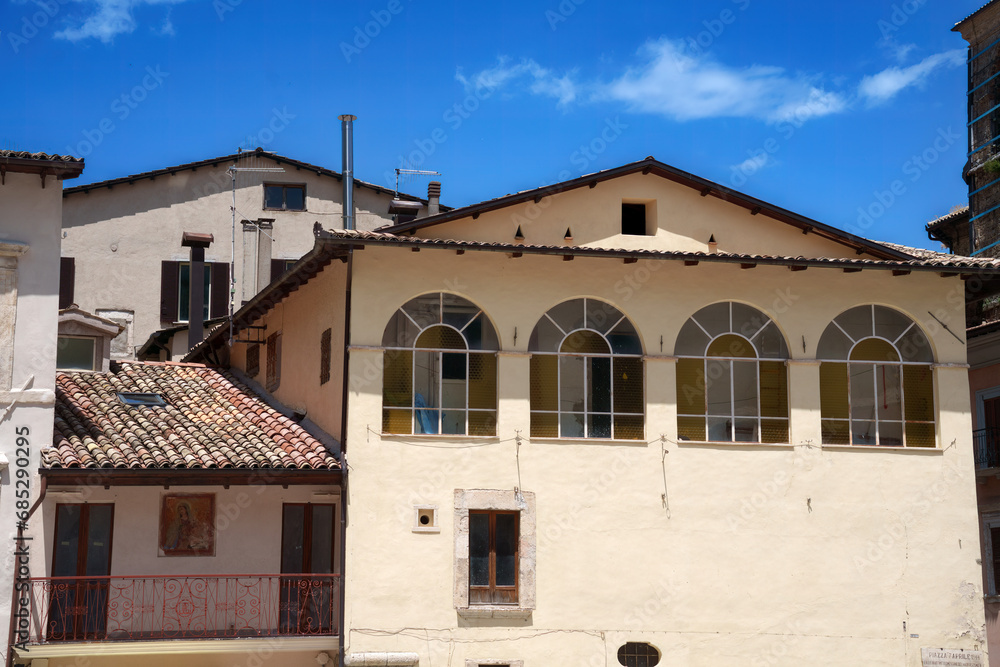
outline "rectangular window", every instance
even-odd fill
[[[503,511],[469,511],[469,604],[518,604],[518,575],[519,513]]]
[[[306,210],[305,203],[305,185],[268,184],[264,184],[264,204],[263,208],[266,210],[278,210],[301,211]]]
[[[332,331],[328,328],[321,334],[320,367],[320,384],[322,385],[330,380],[331,366],[331,357]]]
[[[642,203],[622,203],[622,216],[621,233],[625,235],[637,235],[642,236],[647,235],[646,212],[646,205]]]
[[[984,566],[984,573],[986,580],[985,595],[990,596],[996,596],[1000,590],[998,578],[1000,574],[1000,514],[985,514],[983,518],[983,538],[984,556],[983,560]]]
[[[274,391],[280,384],[281,346],[281,334],[277,332],[268,337],[266,345],[267,364],[266,375],[266,387],[268,391]]]
[[[250,377],[256,377],[259,373],[259,356],[260,348],[259,344],[253,344],[248,346],[246,356],[246,374]]]
[[[57,340],[57,370],[82,370],[91,371],[95,370],[96,338],[88,337],[59,336]]]
[[[189,322],[190,286],[190,262],[166,261],[161,262],[161,322]],[[224,317],[228,314],[230,282],[229,262],[204,262],[204,302],[203,319]]]
[[[60,265],[59,300],[58,307],[60,310],[68,308],[74,303],[75,295],[75,259],[71,257],[61,257]]]

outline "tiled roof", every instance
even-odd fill
[[[0,158],[10,158],[30,160],[71,162],[76,163],[83,163],[84,159],[66,155],[48,154],[41,152],[33,153],[26,151],[0,150]]]
[[[616,249],[585,246],[555,246],[423,238],[375,232],[337,230],[324,230],[321,237],[327,241],[356,242],[366,245],[397,245],[407,247],[435,247],[538,254],[625,257],[750,264],[754,263],[799,266],[828,266],[834,268],[906,269],[931,270],[949,269],[976,270],[1000,274],[1000,260],[960,256],[913,248],[896,244],[881,243],[896,253],[906,253],[910,258],[895,260],[846,258],[838,257],[811,257],[729,253],[721,251],[714,253],[683,251]]]
[[[952,30],[956,30],[960,25],[964,23],[987,7],[995,2],[995,0],[990,0],[967,16],[956,23],[954,29]]]
[[[944,224],[946,224],[959,219],[964,216],[968,216],[969,212],[969,208],[967,205],[959,208],[943,216],[941,216],[927,223],[924,227],[928,230],[932,230]]]
[[[339,470],[339,463],[330,450],[291,419],[281,414],[226,371],[199,365],[128,362],[112,362],[111,373],[61,372],[57,374],[55,421],[52,446],[41,450],[43,469],[92,468],[139,470],[269,469],[286,471]],[[116,392],[159,393],[167,400],[164,407],[134,407],[123,404]]]

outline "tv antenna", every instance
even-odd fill
[[[414,175],[423,176],[440,175],[441,172],[433,171],[395,168],[395,187],[394,198],[399,196],[399,191],[400,176],[401,174],[409,176]]]

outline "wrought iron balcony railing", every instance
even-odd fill
[[[1000,428],[984,428],[973,431],[975,455],[976,469],[1000,468]]]
[[[108,641],[334,635],[338,634],[340,576],[329,574],[241,575],[199,576],[114,576],[37,578],[30,581],[30,594],[28,645],[67,641]]]

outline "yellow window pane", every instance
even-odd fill
[[[644,414],[644,400],[643,363],[641,358],[617,357],[613,359],[613,371],[614,413]]]
[[[821,424],[822,432],[822,444],[850,444],[850,430],[848,421],[822,420]]]
[[[761,416],[787,418],[788,410],[787,369],[783,361],[761,361],[759,365],[760,398]]]
[[[412,367],[413,357],[411,351],[388,350],[384,352],[383,377],[383,405],[387,407],[412,407]]]
[[[708,347],[706,356],[735,357],[747,357],[751,358],[757,356],[752,344],[746,339],[741,336],[733,334],[727,334],[717,337]]]
[[[530,423],[532,437],[547,438],[554,438],[558,437],[558,415],[550,413],[538,413],[532,412]]]
[[[470,411],[468,415],[469,427],[469,435],[476,436],[492,436],[496,435],[496,412],[484,412]]]
[[[412,431],[412,419],[410,410],[396,409],[383,409],[382,433],[405,434],[410,434]]]
[[[550,410],[554,411],[558,409],[558,393],[557,389],[558,377],[558,357],[554,355],[532,355],[530,362],[530,405],[532,410]]]
[[[466,349],[466,343],[462,335],[452,328],[438,325],[430,327],[421,333],[415,344],[415,348],[436,349]]]
[[[617,415],[614,418],[614,427],[613,438],[624,440],[639,440],[643,439],[644,427],[644,418],[641,416]]]
[[[678,435],[681,440],[686,440],[702,442],[706,440],[706,434],[705,419],[700,417],[678,417]]]
[[[604,337],[594,331],[586,330],[583,330],[574,332],[565,338],[559,352],[573,354],[608,354],[612,351]]]
[[[706,415],[706,390],[704,364],[702,359],[679,359],[677,363],[677,397],[678,413],[682,415]]]
[[[497,358],[495,354],[469,353],[469,407],[473,409],[497,409]]]
[[[833,363],[825,362],[820,364],[820,384],[821,416],[825,419],[849,419],[848,384],[848,369],[846,363]]]
[[[898,361],[900,360],[896,349],[891,344],[884,340],[875,338],[868,338],[858,343],[851,352],[850,360],[855,361]]]
[[[770,420],[764,419],[761,422],[760,442],[765,443],[785,443],[789,442],[788,431],[788,424],[787,420]]]
[[[905,427],[905,445],[909,447],[935,447],[936,443],[934,424],[907,423]]]
[[[933,378],[931,366],[903,366],[903,399],[905,407],[905,421],[923,421],[930,422],[934,421]]]

